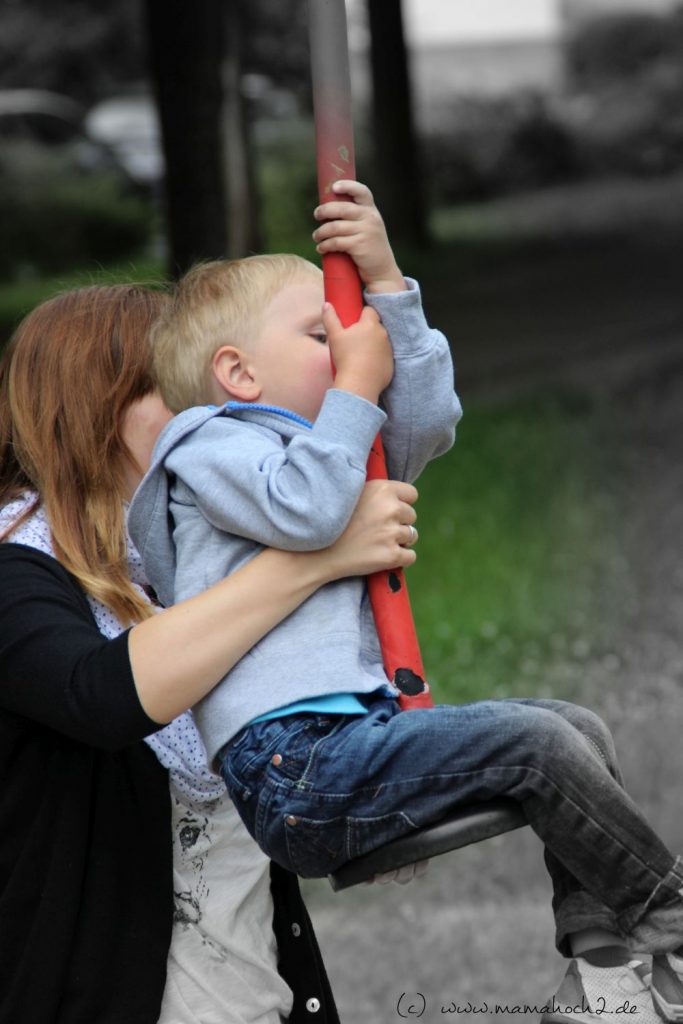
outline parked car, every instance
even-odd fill
[[[85,123],[89,135],[115,152],[117,158],[130,176],[141,186],[155,192],[164,175],[164,164],[160,138],[160,131],[156,107],[151,97],[143,94],[136,95],[112,97],[99,103],[87,112]]]
[[[88,133],[84,110],[68,97],[40,90],[0,90],[0,224],[0,278],[9,279],[100,263],[110,263],[143,251],[151,236],[154,214],[148,191],[130,174],[112,147]]]
[[[111,147],[88,132],[85,122],[86,111],[79,103],[66,96],[42,90],[17,89],[0,91],[0,157],[16,147],[39,154],[41,150],[62,157],[64,162],[79,174],[95,174],[103,172],[119,177],[124,188],[135,188],[137,183]]]

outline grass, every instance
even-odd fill
[[[457,701],[522,694],[577,696],[577,665],[589,657],[610,657],[609,637],[617,619],[623,568],[619,537],[613,526],[617,518],[606,452],[593,444],[603,415],[583,402],[557,398],[468,411],[460,427],[454,450],[430,466],[420,479],[419,559],[409,574],[411,597],[429,678],[439,699]]]

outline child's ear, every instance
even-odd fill
[[[216,351],[212,360],[212,371],[215,378],[222,390],[239,401],[246,402],[257,401],[261,394],[261,387],[256,378],[256,371],[247,354],[238,348],[231,346],[223,346]]]

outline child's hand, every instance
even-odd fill
[[[379,396],[391,381],[394,369],[392,348],[385,330],[375,310],[368,306],[364,308],[358,321],[347,328],[343,327],[331,303],[324,303],[322,320],[326,333],[331,356],[336,370],[334,387],[352,392],[374,403],[378,402]]]
[[[382,218],[374,203],[370,190],[360,182],[348,180],[339,180],[332,185],[333,191],[344,198],[323,203],[314,210],[314,219],[325,222],[312,233],[319,253],[344,252],[353,258],[365,287],[372,293],[404,291],[406,286],[393,254]]]

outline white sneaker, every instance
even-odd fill
[[[582,957],[575,957],[570,963],[562,983],[541,1017],[541,1024],[625,1024],[629,1020],[642,1024],[660,1024],[648,985],[650,967],[637,959],[623,965],[607,967],[595,967]]]
[[[658,1015],[663,1020],[669,1022],[683,1022],[683,958],[670,953],[653,956],[651,987],[653,1002]]]

